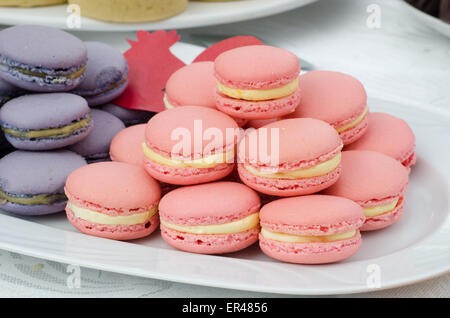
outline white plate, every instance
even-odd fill
[[[403,219],[391,227],[377,232],[363,234],[363,246],[356,255],[340,263],[315,266],[306,266],[280,263],[265,256],[256,245],[243,251],[226,256],[211,256],[190,254],[175,250],[166,244],[156,232],[149,237],[132,242],[119,242],[81,234],[70,225],[63,213],[51,216],[20,218],[4,213],[0,215],[0,249],[60,262],[125,274],[200,285],[253,291],[292,294],[342,294],[371,291],[376,288],[369,284],[377,274],[381,281],[381,289],[409,284],[433,277],[450,271],[450,236],[449,201],[450,169],[448,162],[450,155],[450,113],[429,108],[398,104],[373,98],[368,101],[372,111],[384,111],[405,119],[411,126],[417,137],[418,162],[411,173],[409,186],[406,196],[406,205]],[[188,64],[203,49],[184,43],[179,43],[173,47],[173,52]],[[105,36],[103,40],[123,50],[127,49],[125,42],[114,37],[110,38]]]
[[[447,23],[439,19],[420,10],[406,2],[404,2],[407,9],[419,20],[423,23],[427,25],[431,28],[440,33],[448,37],[450,37],[450,23]]]
[[[242,0],[244,1],[220,2],[213,3],[203,2],[190,2],[186,11],[174,17],[161,21],[146,23],[125,24],[113,23],[107,23],[87,18],[81,18],[81,31],[126,31],[187,28],[221,24],[253,19],[267,16],[291,10],[316,1],[318,0]],[[25,24],[35,24],[67,29],[67,18],[70,13],[67,13],[67,5],[60,5],[58,6],[32,8],[8,8],[4,7],[0,8],[0,24],[8,25]]]

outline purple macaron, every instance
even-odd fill
[[[98,108],[112,114],[122,120],[126,126],[129,126],[138,124],[147,123],[149,120],[155,113],[141,110],[128,109],[123,107],[118,106],[114,104],[108,103]]]
[[[85,42],[88,52],[88,61],[84,79],[81,84],[72,92],[85,98],[88,102],[90,106],[102,105],[111,101],[123,93],[128,84],[128,65],[126,60],[120,51],[108,45],[98,42]]]
[[[30,91],[43,92],[53,92],[70,91],[79,85],[83,81],[87,60],[87,49],[83,42],[71,34],[54,28],[31,25],[18,25],[0,31],[0,77],[14,85]]]
[[[0,78],[0,106],[2,105],[11,99],[19,96],[24,94],[26,92],[25,91],[19,88],[12,85],[6,81]]]
[[[72,152],[64,150],[41,152],[15,151],[0,159],[0,210],[23,215],[43,215],[63,211],[67,200],[64,194],[64,188],[65,182],[70,173],[79,168],[86,165],[86,161],[80,156]]]
[[[78,142],[85,138],[93,129],[93,122],[91,119],[90,110],[85,99],[77,95],[66,93],[50,93],[46,94],[41,94],[25,95],[11,100],[0,108],[0,125],[7,139],[15,148],[23,150],[45,150],[61,148]]]
[[[125,128],[124,124],[120,119],[109,113],[101,110],[93,109],[91,111],[92,119],[94,123],[94,128],[91,134],[80,142],[69,147],[68,149],[82,156],[90,163],[110,160],[109,155],[110,143],[117,133]]]

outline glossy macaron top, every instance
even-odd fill
[[[260,214],[261,226],[273,232],[279,232],[297,235],[311,236],[320,235],[331,235],[346,232],[357,229],[363,225],[365,219],[362,207],[356,203],[348,199],[336,196],[322,195],[310,195],[281,199],[270,202],[262,208]]]
[[[79,142],[73,145],[71,145],[69,149],[83,156],[88,157],[98,155],[104,155],[109,153],[110,145],[112,140],[117,133],[125,128],[125,126],[123,122],[115,116],[107,112],[96,109],[91,110],[92,119],[94,123],[94,129],[88,136]]]
[[[401,195],[407,187],[408,181],[409,170],[396,160],[384,154],[371,151],[356,151],[344,151],[342,154],[342,166],[343,172],[337,183],[323,191],[325,194],[341,196],[348,198],[360,204],[366,204],[370,202],[376,203],[378,201]]]
[[[300,64],[297,56],[287,50],[275,47],[263,45],[256,45],[254,46],[247,46],[234,49],[225,52],[218,56],[215,62],[215,75],[218,81],[227,87],[247,89],[258,89],[273,88],[285,85],[291,82],[297,78],[300,72]]]
[[[68,33],[55,28],[33,25],[19,25],[5,29],[0,32],[0,55],[3,59],[7,59],[19,63],[40,68],[55,69],[69,69],[73,67],[78,67],[85,64],[87,60],[87,50],[83,42],[76,37]]]
[[[0,122],[8,125],[14,128],[30,130],[37,130],[51,128],[55,128],[69,124],[73,121],[78,120],[86,116],[89,112],[89,108],[85,99],[76,95],[68,93],[49,93],[45,94],[37,94],[25,95],[11,100],[4,105],[0,111]]]
[[[0,159],[0,188],[5,192],[17,195],[32,195],[62,193],[67,176],[73,171],[85,165],[86,161],[80,156],[72,152],[64,150],[56,150],[58,151],[43,152],[15,151]]]
[[[205,225],[229,223],[243,218],[249,215],[259,211],[260,201],[258,194],[253,190],[246,186],[240,183],[230,182],[216,182],[214,183],[197,185],[179,188],[170,192],[163,197],[159,206],[160,215],[163,220],[176,224],[187,225]]]
[[[214,76],[214,62],[197,62],[183,67],[172,74],[166,84],[166,91],[167,101],[174,107],[178,106],[193,105],[215,108],[216,106],[216,80]]]
[[[408,124],[404,120],[386,113],[369,113],[369,129],[361,138],[346,147],[346,150],[369,150],[383,153],[397,160],[402,161],[407,159],[406,157],[411,155],[415,146],[415,136]]]
[[[367,104],[367,96],[364,88],[360,81],[353,77],[343,73],[328,71],[313,71],[300,76],[299,85],[302,94],[300,103],[295,112],[287,116],[290,118],[300,117],[305,118],[313,118],[320,119],[334,126],[341,126],[350,123],[362,114]]]
[[[88,52],[88,60],[84,78],[82,82],[76,89],[76,93],[87,93],[92,92],[98,89],[100,91],[122,80],[127,73],[128,68],[126,60],[120,51],[106,44],[99,42],[85,42]]]
[[[183,156],[190,157],[201,155],[206,152],[209,153],[221,153],[225,150],[229,150],[236,142],[236,138],[227,138],[227,130],[231,131],[239,129],[236,122],[229,116],[214,109],[197,106],[185,106],[163,111],[151,118],[147,125],[145,134],[147,146],[154,151],[162,153],[168,156],[178,149]],[[182,143],[182,149],[174,148],[174,146],[179,145],[183,140],[188,142]],[[212,135],[206,136],[210,133],[216,133],[222,136],[216,137]]]
[[[113,162],[102,162],[100,163],[90,164],[75,171],[68,177],[65,188],[66,193],[71,201],[84,202],[88,205],[92,205],[97,206],[101,209],[110,209],[120,211],[124,211],[135,210],[136,213],[153,208],[159,201],[161,193],[159,183],[146,173],[144,169],[135,165],[125,163]]]
[[[239,159],[243,162],[254,165],[261,165],[270,167],[274,167],[273,162],[274,157],[279,159],[274,162],[278,162],[281,169],[288,169],[294,165],[296,169],[309,167],[321,162],[330,159],[338,154],[343,146],[342,142],[336,130],[326,123],[319,120],[307,118],[296,118],[283,120],[268,124],[246,135],[239,145]],[[271,157],[270,163],[266,160],[264,151],[257,151],[255,154],[254,147],[258,150],[258,145],[262,145],[267,146],[267,157]]]
[[[142,150],[142,143],[144,142],[146,125],[144,123],[143,124],[131,126],[119,132],[113,139],[110,146],[110,156],[113,161],[124,162],[137,165],[142,166],[144,162],[144,154]]]

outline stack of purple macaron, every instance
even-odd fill
[[[39,215],[63,211],[66,200],[63,187],[67,177],[71,172],[88,163],[109,160],[109,149],[112,138],[127,125],[145,122],[150,118],[151,113],[124,109],[109,103],[125,91],[128,83],[128,68],[127,61],[119,51],[105,44],[96,42],[83,42],[75,36],[60,30],[46,27],[25,25],[7,28],[0,32],[0,124],[2,132],[0,136],[0,210],[25,215]]]

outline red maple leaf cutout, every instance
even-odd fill
[[[165,109],[163,100],[165,85],[171,74],[186,65],[170,52],[170,47],[179,41],[180,37],[176,31],[157,31],[150,33],[146,31],[137,31],[137,41],[129,40],[131,47],[124,55],[128,62],[129,70],[129,83],[127,88],[123,94],[112,102],[125,108],[143,110],[154,112],[159,112]],[[193,62],[208,61],[214,61],[217,56],[226,51],[234,48],[251,45],[264,44],[260,40],[252,36],[235,36],[219,42],[209,47],[196,58]]]

